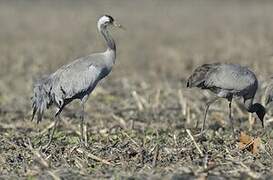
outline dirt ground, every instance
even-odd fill
[[[273,2],[264,0],[260,1],[251,1],[239,0],[235,1],[213,0],[194,1],[134,0],[71,1],[73,0],[45,1],[25,0],[23,1],[0,1],[0,157],[0,179],[88,179],[92,178],[103,179],[111,178],[116,179],[228,179],[232,178],[257,179],[273,179],[273,124],[270,107],[265,118],[265,130],[260,122],[246,112],[238,99],[233,105],[234,126],[236,130],[234,138],[228,118],[228,104],[226,100],[220,100],[211,106],[208,117],[205,137],[200,139],[196,136],[200,131],[204,110],[204,105],[213,94],[197,89],[186,89],[185,80],[194,68],[204,63],[215,62],[223,62],[238,63],[250,67],[257,75],[260,87],[256,96],[256,101],[263,101],[263,95],[267,80],[272,75],[273,59]],[[110,75],[98,85],[86,104],[86,133],[88,137],[88,147],[84,147],[79,141],[79,101],[72,102],[62,113],[62,120],[54,137],[54,141],[48,150],[40,149],[48,140],[53,120],[54,108],[48,110],[43,121],[39,125],[31,121],[31,99],[33,82],[44,74],[52,73],[62,65],[82,56],[105,50],[105,45],[96,28],[96,22],[99,16],[104,14],[110,14],[127,29],[125,30],[111,29],[112,34],[117,44],[117,60],[114,68]],[[246,149],[241,151],[238,146],[239,134],[243,131],[252,136],[261,138],[261,145],[258,153],[253,154]]]

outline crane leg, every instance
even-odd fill
[[[53,138],[55,132],[57,127],[60,120],[60,118],[59,114],[56,116],[55,116],[53,128],[51,130],[48,143],[42,148],[44,149],[48,149],[52,142]]]
[[[219,97],[216,97],[212,99],[206,103],[206,107],[203,121],[202,125],[201,134],[200,132],[201,136],[204,132],[205,124],[207,116],[208,111],[211,104],[215,102]]]
[[[230,98],[229,101],[229,118],[231,126],[230,126],[233,132],[233,136],[234,134],[234,128],[233,123],[232,110],[232,98]]]
[[[85,111],[83,110],[85,110],[84,106],[84,102],[82,102],[81,105],[81,113],[80,120],[81,118],[80,128],[81,138],[81,142],[85,144],[85,146],[88,146],[88,142],[87,138],[84,133],[85,133],[84,130],[84,115]]]
[[[48,142],[43,148],[43,149],[47,150],[51,144],[53,140],[53,137],[59,122],[61,118],[60,119],[60,114],[62,111],[65,105],[63,104],[58,110],[55,115],[53,128],[52,129],[50,133],[49,141]]]

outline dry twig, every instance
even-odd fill
[[[137,104],[138,108],[139,111],[143,111],[144,109],[143,105],[139,96],[135,90],[134,92],[133,90],[132,95],[135,100]]]
[[[186,129],[186,131],[190,137],[190,138],[193,142],[200,155],[203,156],[204,155],[200,148],[196,142],[193,136],[192,135],[190,130],[188,129]]]
[[[76,151],[82,154],[84,154],[88,156],[88,157],[92,159],[103,163],[103,164],[112,165],[114,165],[112,163],[95,155],[94,155],[87,151],[81,148],[77,148],[79,149],[76,149]]]

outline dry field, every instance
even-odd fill
[[[236,0],[238,1],[211,0],[193,1],[137,0],[67,1],[6,0],[0,2],[0,156],[0,179],[15,179],[19,178],[34,179],[87,179],[91,178],[134,179],[187,179],[193,178],[208,179],[246,178],[253,179],[273,178],[273,126],[270,108],[266,117],[266,127],[263,131],[260,121],[253,122],[238,100],[233,107],[233,115],[235,120],[236,134],[233,138],[228,118],[228,104],[226,100],[220,100],[211,107],[208,118],[205,138],[199,139],[193,135],[199,133],[205,103],[211,95],[209,92],[185,88],[185,80],[196,66],[210,62],[233,62],[248,66],[257,74],[261,87],[257,93],[256,100],[261,101],[265,85],[273,70],[273,2],[264,0],[256,1]],[[116,40],[118,52],[116,64],[110,76],[101,82],[90,97],[86,107],[87,134],[89,138],[89,147],[82,147],[79,142],[79,104],[76,100],[63,111],[61,124],[55,135],[53,144],[47,151],[38,149],[47,142],[52,120],[54,109],[47,111],[43,122],[39,124],[30,121],[32,88],[33,81],[42,75],[53,72],[63,64],[67,63],[78,57],[105,49],[104,43],[96,28],[96,20],[102,14],[109,14],[126,27],[125,31],[113,29],[112,34]],[[257,154],[253,154],[246,150],[240,150],[238,146],[239,134],[242,130],[253,136],[261,138],[262,146]],[[194,136],[194,141],[190,136]]]

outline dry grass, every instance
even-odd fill
[[[223,100],[212,106],[208,118],[208,128],[205,138],[201,139],[195,136],[200,130],[200,122],[203,116],[204,104],[211,94],[194,89],[185,89],[184,80],[196,66],[209,62],[234,62],[249,66],[257,73],[261,87],[256,98],[259,102],[264,90],[265,83],[272,71],[273,39],[273,4],[269,1],[214,1],[210,0],[193,2],[189,1],[91,1],[41,1],[27,0],[25,1],[0,1],[0,8],[0,116],[0,177],[10,179],[19,177],[34,178],[68,179],[85,178],[114,178],[159,179],[163,176],[168,179],[191,178],[197,177],[204,178],[263,178],[272,176],[273,138],[272,121],[268,121],[264,131],[259,122],[250,125],[247,114],[239,104],[234,104],[233,110],[236,121],[237,136],[233,138],[227,116],[227,102]],[[118,59],[112,74],[98,86],[89,100],[86,108],[88,144],[89,148],[79,147],[79,123],[78,102],[73,103],[63,112],[61,125],[57,132],[52,145],[46,152],[38,148],[47,142],[53,109],[47,112],[44,122],[38,125],[29,121],[31,112],[30,101],[33,79],[56,70],[59,66],[83,55],[102,50],[104,45],[95,28],[96,18],[105,13],[110,14],[126,27],[127,31],[113,31],[113,35],[117,41]],[[247,131],[251,136],[261,136],[263,145],[259,154],[253,155],[246,151],[240,151],[237,144],[239,131]]]

